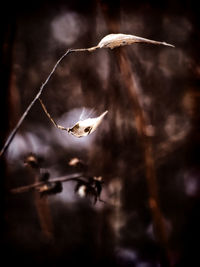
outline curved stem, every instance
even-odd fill
[[[24,120],[27,116],[30,110],[35,103],[40,97],[40,96],[42,93],[44,88],[55,71],[60,62],[64,59],[64,57],[73,52],[84,52],[89,51],[87,52],[92,52],[99,48],[98,46],[93,46],[95,47],[76,49],[68,49],[59,59],[54,66],[52,70],[48,76],[45,81],[41,86],[38,92],[27,108],[23,114],[15,127],[11,132],[6,141],[3,147],[0,152],[0,157],[5,153],[13,139],[17,132]],[[65,130],[67,129],[62,129]]]
[[[6,141],[3,147],[0,152],[0,157],[5,153],[13,139],[17,132],[24,120],[27,116],[30,110],[40,96],[43,91],[44,88],[53,74],[59,64],[63,59],[65,56],[72,52],[74,52],[77,50],[75,49],[68,49],[59,59],[54,66],[52,70],[48,76],[45,81],[41,86],[38,92],[27,108],[23,114],[15,127],[11,132]]]
[[[51,116],[47,110],[47,109],[43,102],[41,98],[39,98],[40,103],[45,113],[50,120],[54,125],[55,127],[62,130],[69,131],[69,129],[57,124],[56,122]]]

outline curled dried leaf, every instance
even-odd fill
[[[169,44],[165,42],[156,41],[140,37],[137,36],[124,34],[119,33],[117,34],[110,34],[105,36],[99,43],[97,47],[102,48],[108,48],[112,49],[121,46],[130,45],[134,43],[140,43],[138,42],[145,43],[154,44],[158,45],[162,45],[167,46],[174,47],[174,45]]]

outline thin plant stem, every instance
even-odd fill
[[[19,120],[17,124],[13,130],[12,130],[7,139],[0,152],[0,157],[4,155],[4,154],[7,150],[9,146],[16,134],[23,122],[29,113],[29,112],[35,103],[40,97],[42,93],[44,88],[47,84],[55,71],[60,62],[70,53],[75,52],[84,52],[89,51],[87,52],[92,52],[99,48],[98,46],[95,46],[90,48],[72,49],[68,49],[58,60],[49,74],[44,83],[43,82],[38,92],[29,105]],[[56,125],[55,123],[54,121],[54,125]],[[48,113],[47,111],[46,115]],[[61,129],[64,130],[66,129]]]
[[[11,193],[15,194],[18,193],[29,192],[27,191],[33,190],[38,187],[43,186],[45,183],[45,181],[40,181],[29,185],[23,186],[17,188],[11,189]],[[77,178],[81,177],[84,175],[81,173],[74,173],[76,174],[72,174],[55,178],[51,179],[48,180],[49,183],[63,182],[72,181]]]
[[[55,127],[62,130],[68,131],[68,128],[66,128],[57,124],[53,118],[51,116],[47,110],[46,107],[43,102],[41,98],[39,98],[40,103],[45,113],[53,124],[54,124]]]
[[[52,70],[48,76],[45,81],[41,86],[38,92],[31,102],[28,106],[24,113],[23,114],[15,127],[11,132],[6,141],[0,153],[0,157],[5,153],[13,139],[23,122],[24,120],[27,116],[29,112],[35,103],[42,93],[44,88],[48,82],[59,64],[65,56],[74,51],[70,49],[69,49],[61,56],[54,66]]]

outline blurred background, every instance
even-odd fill
[[[1,12],[1,55],[0,59],[1,85],[1,147],[23,113],[49,74],[57,60],[69,48],[80,48],[96,46],[105,35],[112,33],[124,33],[173,44],[175,48],[145,44],[139,44],[113,49],[100,49],[92,53],[86,52],[69,54],[59,65],[43,92],[42,98],[49,112],[56,122],[65,127],[71,127],[81,118],[95,117],[108,109],[108,113],[97,130],[87,137],[78,139],[54,127],[45,114],[37,101],[33,107],[11,143],[5,155],[1,159],[1,181],[0,190],[2,214],[1,241],[3,248],[2,252],[8,265],[12,260],[19,265],[56,266],[63,264],[67,266],[102,266],[106,264],[110,266],[133,266],[140,267],[163,266],[196,266],[200,265],[198,246],[199,237],[200,167],[200,139],[199,130],[200,114],[199,105],[200,93],[199,89],[200,75],[199,55],[200,35],[199,29],[200,23],[196,1],[161,1],[157,4],[153,1],[60,1],[36,1],[32,2],[17,1],[14,5],[8,0]],[[75,193],[76,181],[62,182],[62,192],[42,197],[39,192],[12,193],[12,189],[31,184],[37,181],[45,174],[52,178],[75,174],[83,172],[85,177],[102,177],[104,182],[101,197],[106,203],[99,201],[94,205],[90,198],[81,198]],[[27,164],[26,160],[31,154],[38,166]],[[74,157],[83,164],[69,164]]]

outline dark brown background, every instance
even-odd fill
[[[71,54],[61,63],[43,92],[43,99],[53,117],[66,127],[71,126],[78,118],[83,108],[93,109],[93,115],[97,115],[107,109],[109,111],[105,120],[94,135],[78,141],[54,128],[48,120],[37,102],[20,129],[4,159],[1,159],[1,180],[2,234],[3,252],[8,265],[13,259],[16,264],[24,265],[67,266],[102,266],[106,264],[113,266],[159,266],[162,256],[162,248],[152,231],[152,215],[148,205],[149,195],[145,175],[145,166],[141,141],[137,134],[133,104],[131,98],[122,78],[115,50],[99,50],[94,53]],[[199,54],[199,16],[196,1],[163,1],[159,3],[152,1],[96,1],[62,1],[6,2],[5,7],[1,9],[1,56],[0,60],[1,68],[1,146],[10,130],[15,126],[17,121],[44,81],[59,57],[70,47],[76,48],[89,47],[97,44],[111,30],[175,44],[176,48],[143,44],[137,44],[121,49],[127,53],[132,72],[135,78],[138,95],[149,125],[154,127],[154,135],[151,139],[153,147],[160,208],[163,214],[168,241],[165,250],[171,266],[197,266],[199,261],[199,173],[199,81],[200,77]],[[120,181],[120,208],[113,209],[108,205],[91,206],[89,202],[76,199],[73,193],[73,183],[66,186],[60,196],[49,196],[49,204],[53,226],[53,240],[49,240],[42,233],[33,194],[10,195],[10,189],[33,182],[33,176],[23,165],[24,156],[33,151],[38,157],[42,158],[42,168],[50,172],[51,177],[69,174],[72,170],[67,163],[72,157],[78,157],[88,163],[89,171],[92,175],[102,175],[105,181],[104,196],[108,202],[112,198],[108,191]]]

